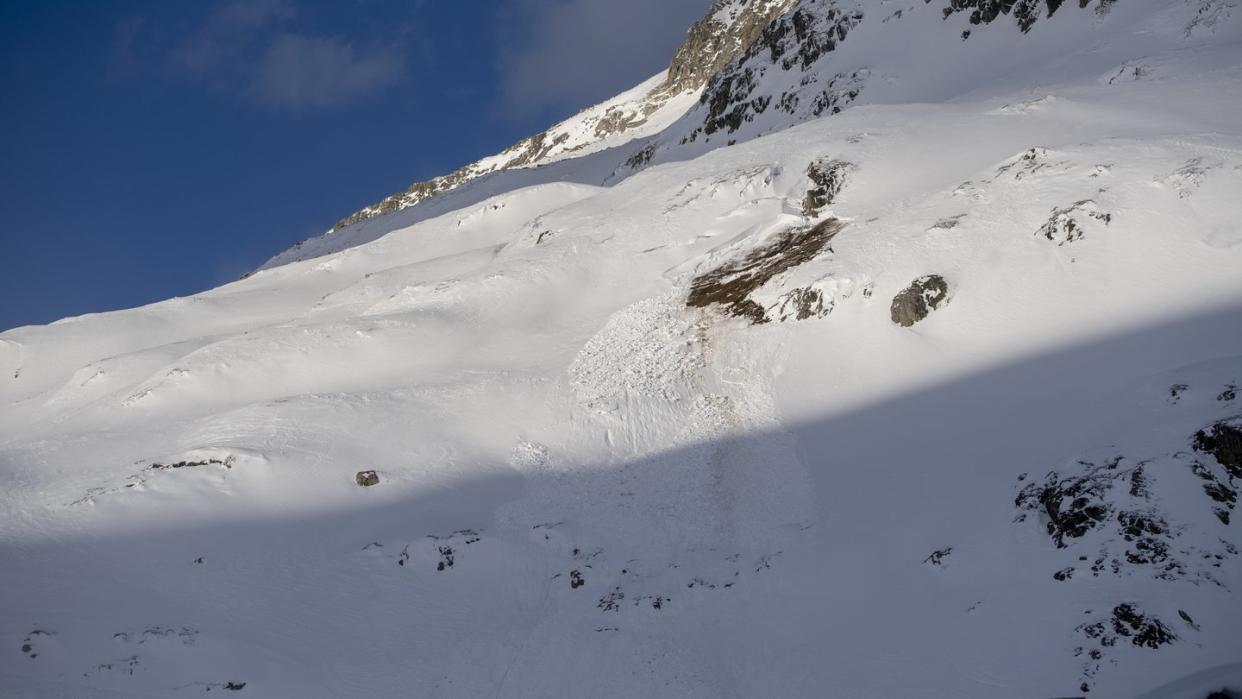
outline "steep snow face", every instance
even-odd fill
[[[666,139],[662,161],[615,175],[623,148],[487,176],[408,210],[341,230],[351,244],[307,243],[307,257],[193,297],[0,332],[0,695],[172,696],[210,691],[269,697],[408,696],[597,696],[1198,697],[1237,685],[1241,642],[1242,330],[1242,42],[1226,6],[1134,2],[1100,13],[1068,3],[1023,31],[1012,10],[985,24],[933,4],[886,23],[859,22],[831,54],[899,20],[927,32],[976,27],[948,68],[995,56],[989,37],[1023,55],[974,69],[991,83],[948,75],[908,89],[953,100],[900,104],[896,95],[762,134],[745,121],[732,148]]]

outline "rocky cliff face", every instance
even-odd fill
[[[765,27],[793,4],[793,0],[753,0],[738,2],[718,0],[706,17],[691,28],[686,41],[678,49],[670,63],[667,80],[667,89],[678,91],[699,89],[715,74],[754,43]]]
[[[476,178],[501,170],[534,166],[558,157],[582,152],[611,139],[628,134],[647,124],[656,113],[666,109],[678,109],[673,103],[675,97],[700,90],[713,75],[748,48],[768,24],[791,6],[795,0],[716,0],[708,14],[691,28],[685,41],[676,52],[665,75],[619,97],[584,111],[546,131],[518,142],[498,155],[469,164],[448,174],[410,185],[405,191],[394,194],[337,222],[333,230],[415,205]]]
[[[997,22],[1012,22],[1025,34],[1042,18],[1051,17],[1064,4],[1063,0],[945,0],[913,4],[898,8],[879,8],[874,3],[831,0],[800,0],[760,30],[745,50],[710,78],[700,98],[700,104],[686,116],[687,130],[679,135],[680,145],[724,137],[733,142],[822,116],[835,114],[859,99],[868,88],[877,69],[858,57],[858,50],[842,61],[836,54],[862,23],[895,27],[915,12],[935,11],[947,23],[964,14],[970,25],[960,33],[962,41],[969,40],[972,28]],[[1094,8],[1094,15],[1105,15],[1116,0],[1076,0],[1080,9]],[[773,125],[766,128],[746,127],[770,112]],[[889,71],[884,76],[889,82],[897,77]]]

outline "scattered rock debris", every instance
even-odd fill
[[[1075,656],[1088,658],[1083,667],[1083,679],[1080,689],[1084,692],[1090,692],[1091,682],[1100,669],[1105,652],[1127,639],[1136,647],[1155,649],[1174,643],[1179,639],[1162,621],[1146,614],[1133,603],[1123,603],[1114,607],[1110,616],[1100,620],[1081,625],[1075,629],[1098,647],[1087,649],[1081,646],[1075,649]]]
[[[1190,388],[1188,385],[1183,383],[1177,383],[1179,384],[1174,384],[1169,387],[1169,403],[1175,405],[1179,402],[1183,393]]]
[[[620,587],[615,587],[617,588],[601,597],[596,606],[603,611],[611,611],[618,612],[620,609],[620,603],[626,597]]]
[[[120,643],[141,645],[150,642],[168,639],[175,639],[183,645],[190,646],[196,643],[199,631],[190,627],[151,626],[139,631],[130,631],[114,633],[112,638]]]
[[[455,553],[453,547],[441,545],[436,547],[440,555],[440,560],[437,564],[436,569],[439,572],[443,572],[448,568],[452,568],[455,563]]]
[[[232,468],[234,462],[234,458],[230,456],[223,459],[212,458],[194,461],[186,460],[166,464],[162,463],[152,463],[150,468],[153,470],[173,470],[213,465],[223,466],[228,469]]]
[[[48,638],[55,635],[54,633],[40,629],[34,629],[28,633],[22,642],[21,648],[21,652],[33,660],[39,656],[38,646],[41,639]]]
[[[140,657],[136,655],[97,665],[82,676],[87,677],[104,672],[115,673],[132,676],[140,664]]]
[[[368,487],[376,485],[379,483],[379,478],[377,472],[374,470],[366,470],[357,472],[355,479],[357,485],[364,487]]]
[[[958,227],[967,215],[963,213],[939,219],[930,226],[928,230],[950,230]]]
[[[1068,547],[1066,539],[1080,538],[1106,520],[1111,513],[1111,508],[1104,498],[1115,480],[1123,475],[1116,472],[1117,461],[1101,466],[1082,461],[1078,462],[1088,470],[1082,475],[1063,478],[1056,472],[1050,472],[1043,483],[1033,483],[1022,488],[1015,500],[1015,505],[1021,510],[1036,512],[1046,518],[1046,531],[1059,549]],[[1019,521],[1024,520],[1026,515],[1019,515]]]
[[[1061,246],[1084,239],[1087,231],[1087,222],[1096,222],[1105,226],[1111,224],[1112,214],[1101,210],[1094,200],[1087,199],[1076,202],[1067,207],[1053,209],[1050,218],[1036,233],[1036,237],[1042,237]]]
[[[218,689],[226,691],[241,691],[247,686],[247,682],[238,682],[231,681],[223,683],[210,683],[191,686],[202,686],[204,692],[210,692],[214,689]]]
[[[1123,639],[1129,639],[1132,645],[1154,649],[1177,641],[1178,637],[1159,619],[1148,616],[1133,604],[1123,603],[1113,608],[1111,618],[1080,626],[1079,630],[1089,638],[1095,640],[1103,647],[1111,647]]]

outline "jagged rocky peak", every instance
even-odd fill
[[[910,76],[894,73],[891,66],[872,66],[873,60],[892,60],[893,56],[853,45],[849,56],[841,59],[839,51],[864,22],[891,27],[884,32],[899,36],[897,28],[914,14],[932,14],[939,23],[965,14],[971,25],[988,25],[1001,18],[1015,22],[1022,32],[1029,32],[1039,19],[1051,16],[1067,2],[1063,0],[926,0],[897,9],[859,0],[798,0],[765,25],[746,49],[711,77],[689,122],[689,128],[678,135],[680,145],[724,137],[733,142],[826,115],[836,114],[859,99],[868,89],[872,74],[883,75],[887,81]],[[1104,15],[1116,0],[1069,0],[1082,9],[1094,7],[1096,15]],[[770,126],[747,126],[755,121],[766,121]],[[969,39],[969,28],[960,35]]]
[[[790,8],[795,0],[716,0],[707,16],[692,26],[685,41],[676,52],[669,66],[667,84],[668,89],[680,91],[698,89],[739,54],[754,43],[766,26]]]
[[[412,184],[405,189],[336,222],[334,230],[413,206],[477,178],[497,171],[534,166],[558,156],[580,153],[606,140],[646,125],[655,114],[665,108],[677,108],[670,103],[676,96],[701,89],[711,77],[751,45],[767,25],[790,7],[797,0],[716,0],[706,16],[689,30],[687,38],[675,53],[663,79],[643,89],[633,90],[578,114],[546,131],[520,141],[499,154],[467,165],[448,174]]]

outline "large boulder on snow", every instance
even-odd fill
[[[937,309],[947,301],[950,290],[945,279],[939,275],[928,275],[917,279],[895,297],[891,306],[891,318],[894,323],[903,327],[909,327],[927,317],[931,311]]]

